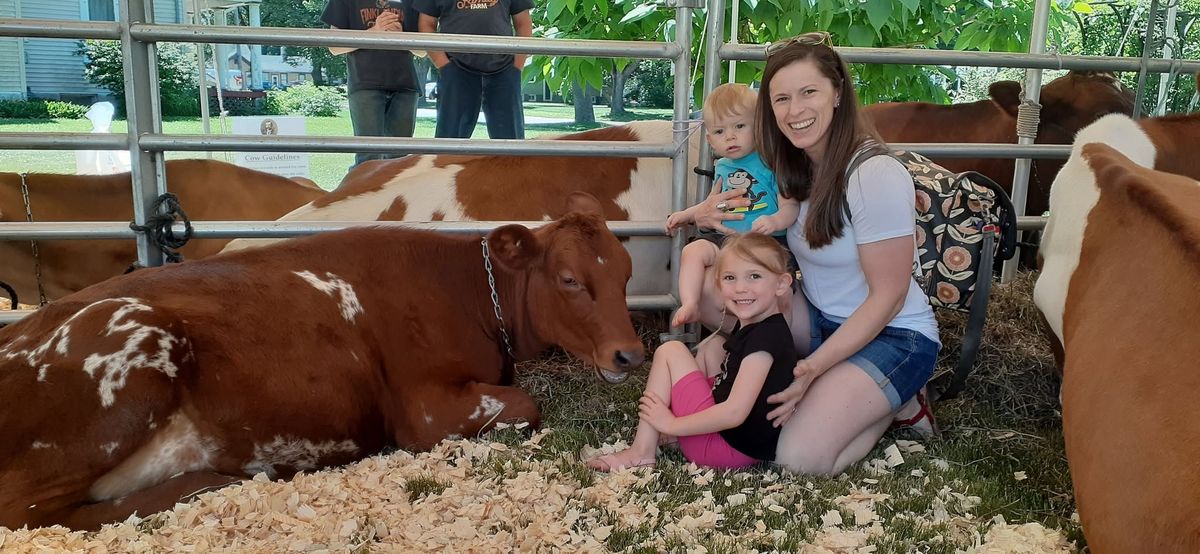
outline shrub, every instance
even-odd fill
[[[46,102],[39,100],[4,100],[0,102],[0,118],[21,119],[49,119],[50,116],[47,109]]]
[[[294,86],[282,91],[269,91],[265,109],[270,113],[279,114],[313,116],[337,116],[346,100],[346,96],[334,87],[320,87],[308,83]]]
[[[224,108],[229,116],[278,115],[265,110],[266,99],[262,97],[254,98],[244,97],[224,97],[223,102]],[[215,114],[219,113],[217,98],[214,96],[209,96],[210,113]]]
[[[627,97],[638,102],[640,106],[658,108],[668,108],[673,106],[674,99],[671,61],[663,60],[643,60],[630,78],[627,87],[628,92]]]
[[[75,119],[82,119],[88,111],[88,107],[69,102],[57,101],[46,101],[46,110],[50,118]]]
[[[199,116],[197,72],[196,55],[191,45],[175,43],[158,43],[158,83],[163,116]],[[77,53],[84,56],[87,61],[84,71],[89,82],[105,88],[114,96],[117,112],[123,115],[125,111],[125,97],[123,69],[124,62],[119,41],[86,40],[80,43]]]

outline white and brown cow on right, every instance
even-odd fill
[[[334,191],[281,217],[280,221],[538,221],[555,219],[563,215],[564,198],[573,191],[585,191],[600,200],[608,221],[664,221],[671,211],[672,159],[666,158],[468,155],[416,155],[368,162],[355,167]],[[628,294],[660,294],[669,289],[670,238],[663,237],[634,237],[625,242],[635,266]],[[557,140],[626,141],[669,144],[673,139],[673,124],[668,121],[638,121],[623,125],[552,137]],[[241,239],[229,243],[224,252],[268,244],[272,239]],[[689,164],[697,163],[700,132],[692,132],[688,145]],[[695,175],[689,170],[689,191],[695,189]]]
[[[1090,551],[1102,554],[1134,552],[1200,553],[1200,393],[1200,262],[1200,181],[1151,169],[1159,149],[1139,124],[1123,116],[1108,116],[1079,133],[1071,157],[1056,179],[1050,196],[1051,214],[1042,243],[1043,267],[1033,295],[1061,346],[1063,430],[1078,510]]]

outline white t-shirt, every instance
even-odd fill
[[[804,225],[809,207],[809,201],[801,202],[798,220],[790,227],[787,234],[788,244],[796,258],[802,275],[801,283],[807,299],[827,317],[836,322],[842,323],[867,299],[868,285],[859,258],[858,245],[894,238],[914,235],[915,219],[915,195],[911,176],[902,163],[888,156],[879,155],[866,159],[848,178],[847,198],[851,219],[843,228],[843,235],[820,249],[813,250],[805,240]],[[927,297],[914,279],[910,278],[909,288],[902,310],[887,325],[916,331],[940,344],[936,322]],[[915,261],[917,254],[914,240],[913,255]]]

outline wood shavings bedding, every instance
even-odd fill
[[[703,550],[698,543],[720,537],[728,544],[767,543],[786,540],[783,531],[768,528],[761,520],[749,528],[725,529],[723,510],[748,502],[745,494],[716,499],[707,491],[694,501],[669,510],[659,509],[654,493],[639,493],[658,478],[658,473],[645,469],[596,476],[584,487],[572,474],[577,461],[572,453],[540,460],[533,457],[549,430],[543,429],[517,448],[483,440],[445,441],[426,454],[399,452],[367,459],[342,468],[298,475],[290,481],[271,481],[263,475],[239,485],[206,493],[167,512],[106,527],[95,533],[73,532],[61,527],[11,531],[0,527],[0,551],[17,553],[56,551],[90,552],[344,552],[368,549],[377,552],[529,552],[533,551],[602,552],[615,527],[649,525],[661,531],[643,547],[663,549],[682,543]],[[799,551],[806,553],[846,553],[875,552],[874,542],[886,534],[886,526],[874,509],[889,497],[863,488],[835,500],[852,518],[843,519],[837,510],[820,517],[822,528]],[[1069,544],[1058,532],[1033,524],[1010,526],[999,520],[981,539],[977,533],[971,552],[1070,552]],[[780,505],[773,491],[761,500],[764,513],[803,512],[799,504]],[[712,481],[714,471],[693,466],[686,468],[697,481]],[[975,499],[945,489],[938,495],[968,505]]]

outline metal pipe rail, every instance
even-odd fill
[[[265,27],[215,26],[202,25],[134,23],[130,25],[130,37],[141,42],[170,42],[366,48],[390,50],[436,50],[453,52],[510,53],[578,56],[627,57],[669,59],[677,57],[682,48],[674,42],[531,38],[527,37],[500,37],[437,33],[397,33],[393,36],[364,36],[361,31],[334,29],[312,29]],[[80,22],[46,19],[20,19],[0,18],[0,37],[91,39],[121,39],[119,23]]]
[[[1053,70],[1057,69],[1111,71],[1139,71],[1144,63],[1140,58],[1096,56],[962,51],[895,48],[836,47],[837,51],[850,63],[861,63],[919,65],[938,65],[1000,67]],[[726,43],[719,49],[719,54],[723,59],[745,61],[765,61],[765,45],[754,45]],[[1166,59],[1154,59],[1144,62],[1148,72],[1167,73],[1173,70],[1182,73],[1200,73],[1200,60]]]
[[[0,37],[60,38],[71,39],[90,39],[119,40],[121,35],[119,22],[91,22],[50,19],[0,18]]]
[[[519,224],[532,229],[545,225],[548,221],[447,221],[425,222],[377,221],[200,221],[192,222],[194,239],[239,238],[286,238],[354,228],[386,227],[425,230],[458,235],[484,234],[502,225]],[[138,234],[131,229],[128,221],[83,221],[61,222],[12,222],[0,223],[0,240],[93,240],[134,239]],[[617,237],[652,236],[666,237],[664,221],[608,221],[607,225]],[[172,231],[181,235],[185,230],[183,223],[175,223]]]
[[[302,136],[273,136],[268,138],[248,135],[148,134],[138,138],[138,148],[150,151],[228,151],[271,152],[283,150],[313,152],[398,152],[418,154],[458,154],[599,157],[671,157],[676,149],[672,143],[638,143],[626,141],[511,140],[423,139],[380,137]],[[1003,143],[890,143],[893,149],[914,151],[930,157],[963,158],[1001,158],[1066,159],[1070,152],[1070,145],[1022,145]],[[0,133],[0,149],[45,150],[72,150],[82,148],[97,150],[128,150],[127,135],[80,133]]]

